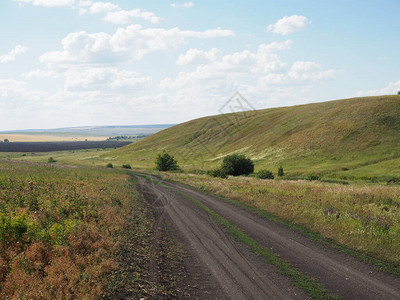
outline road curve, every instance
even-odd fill
[[[322,245],[307,238],[295,231],[286,227],[257,216],[251,212],[237,207],[217,197],[211,196],[189,187],[173,183],[164,182],[164,184],[198,201],[213,210],[250,236],[262,245],[269,248],[303,272],[316,278],[330,290],[342,299],[400,299],[400,278],[379,272],[372,266],[356,259],[344,253],[338,252],[327,246]]]
[[[260,258],[252,254],[242,245],[238,243],[230,236],[204,211],[183,197],[159,185],[150,182],[142,177],[138,177],[141,191],[144,197],[154,208],[160,212],[160,217],[169,219],[186,243],[187,249],[201,261],[206,273],[210,273],[220,290],[217,294],[210,290],[210,295],[223,294],[225,299],[309,299],[300,289],[292,287],[288,279],[276,273],[275,267],[268,265]]]

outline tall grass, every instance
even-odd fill
[[[260,180],[255,178],[237,177],[229,177],[229,179],[219,179],[201,175],[173,174],[163,174],[164,177],[186,183],[208,192],[227,197],[268,212],[292,223],[298,224],[346,246],[392,263],[400,270],[400,188],[388,186],[354,185],[346,185],[327,183],[303,181],[288,181]]]
[[[131,187],[127,175],[93,169],[46,167],[33,164],[4,162],[0,163],[0,295],[5,298],[16,299],[97,299],[106,294],[109,277],[118,267],[115,258],[121,239],[120,233],[124,227],[127,207],[132,200]]]

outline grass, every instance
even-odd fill
[[[345,251],[358,257],[373,263],[383,270],[400,276],[400,191],[397,187],[359,184],[360,185],[348,185],[305,181],[261,180],[255,178],[241,177],[222,179],[213,178],[203,175],[161,173],[163,178],[178,181],[226,198],[232,199],[244,207],[251,207],[261,214],[273,215],[290,224],[296,224],[300,228],[304,228],[303,233],[307,233],[322,242],[338,245],[338,250]]]
[[[52,134],[38,133],[24,134],[12,133],[14,134],[8,133],[0,133],[0,140],[8,139],[11,142],[52,142],[75,141],[102,141],[106,140],[109,136],[87,136],[83,135],[63,134]]]
[[[173,296],[176,292],[175,282],[158,272],[158,277],[153,276],[155,272],[150,266],[161,260],[173,263],[179,258],[170,258],[177,250],[175,245],[162,243],[162,251],[154,235],[154,219],[148,206],[141,200],[132,177],[124,172],[105,168],[96,168],[61,166],[56,163],[50,165],[35,163],[0,161],[0,297],[6,299],[92,299],[125,297],[129,295],[135,298]],[[128,261],[121,259],[126,257],[128,248],[130,255]]]
[[[178,191],[175,191],[179,194],[190,201],[213,217],[216,221],[219,224],[226,228],[228,233],[232,235],[239,242],[249,247],[252,252],[262,257],[269,264],[276,266],[280,274],[290,279],[293,285],[303,290],[306,294],[314,299],[338,299],[338,297],[333,294],[314,278],[304,274],[296,268],[273,252],[260,244],[237,227],[208,207],[194,199]],[[161,183],[165,188],[171,189],[171,188]],[[143,176],[148,180],[150,180],[147,176]]]
[[[324,177],[334,179],[354,179],[386,181],[388,177],[400,177],[399,164],[400,153],[399,149],[400,135],[397,129],[400,112],[400,95],[386,96],[358,98],[289,107],[261,110],[247,114],[242,113],[221,115],[193,120],[173,127],[153,135],[134,144],[100,156],[100,159],[119,164],[127,162],[136,167],[144,169],[154,168],[155,157],[164,150],[175,156],[180,167],[187,171],[199,170],[207,170],[219,165],[223,157],[234,152],[241,153],[252,158],[256,164],[256,170],[267,169],[276,172],[281,164],[289,177],[305,177],[310,173],[317,173]]]

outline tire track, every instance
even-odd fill
[[[338,252],[312,241],[291,229],[259,217],[248,211],[239,208],[218,198],[181,185],[170,183],[163,183],[189,196],[210,208],[246,233],[262,245],[269,248],[302,271],[316,278],[333,292],[344,299],[400,299],[400,282],[399,278],[376,271],[373,267],[346,254]]]
[[[251,253],[244,247],[233,240],[208,214],[178,194],[174,194],[159,185],[153,184],[143,178],[138,177],[144,197],[151,203],[155,204],[163,217],[168,217],[186,241],[192,253],[198,257],[206,269],[207,268],[228,299],[307,299],[303,292],[291,286],[287,278],[275,273],[275,267],[266,264],[259,258]]]

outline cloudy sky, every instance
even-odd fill
[[[182,122],[201,116],[217,114],[232,94],[238,91],[257,109],[331,100],[366,95],[393,94],[400,90],[400,2],[396,0],[279,0],[216,1],[206,0],[181,1],[139,0],[0,0],[0,130],[62,127],[88,125],[126,125]]]

